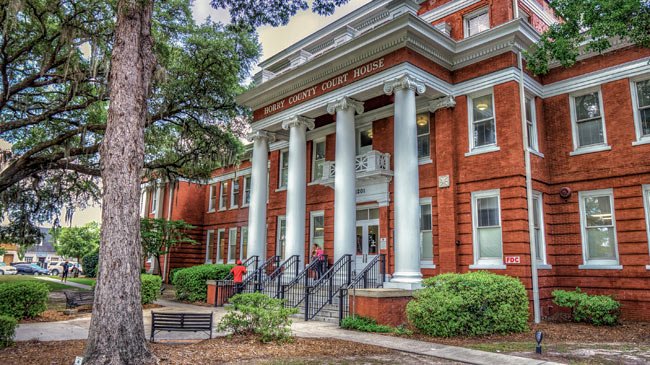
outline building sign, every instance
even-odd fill
[[[255,120],[263,119],[278,112],[314,98],[368,76],[387,68],[397,63],[399,58],[391,54],[362,65],[337,76],[329,79],[307,89],[303,90],[288,97],[273,103],[255,111],[254,114]]]
[[[505,264],[521,264],[521,257],[519,256],[506,256],[505,259]]]

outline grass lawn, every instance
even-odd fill
[[[95,284],[96,280],[97,279],[91,278],[68,278],[67,280],[70,282],[72,282],[86,285],[91,286]]]
[[[53,291],[76,290],[80,289],[76,288],[56,282],[52,282],[47,280],[41,280],[36,277],[32,276],[24,275],[4,275],[0,277],[0,286],[2,283],[17,282],[22,282],[33,281],[45,283],[48,287],[51,292]]]

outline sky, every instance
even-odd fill
[[[339,7],[333,15],[328,17],[320,16],[311,12],[311,10],[304,11],[299,13],[293,17],[287,26],[279,27],[275,27],[265,26],[258,29],[259,39],[262,49],[262,53],[260,61],[267,59],[300,40],[358,8],[370,2],[372,0],[350,0],[349,4]],[[193,13],[195,21],[199,23],[203,22],[208,16],[214,21],[228,22],[230,17],[227,11],[222,9],[218,10],[210,7],[210,0],[194,0]],[[93,221],[101,221],[101,209],[98,205],[86,209],[75,212],[73,216],[72,225],[77,226],[83,225]]]

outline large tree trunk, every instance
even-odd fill
[[[151,20],[154,0],[118,0],[114,48],[112,52],[110,76],[110,102],[106,132],[100,152],[103,189],[102,226],[100,253],[101,262],[99,270],[91,323],[84,364],[149,364],[157,361],[148,349],[143,324],[139,275],[141,266],[140,222],[139,213],[140,182],[144,156],[144,128],[147,112],[147,98],[155,63],[151,33]]]

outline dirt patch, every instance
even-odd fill
[[[24,319],[19,322],[22,324],[27,323],[50,322],[62,321],[69,320],[77,318],[85,317],[89,317],[92,313],[89,311],[79,311],[75,313],[71,314],[66,314],[62,311],[56,310],[47,310],[40,315],[34,318],[30,319]]]
[[[404,358],[405,354],[384,348],[338,340],[322,339],[306,339],[298,338],[287,344],[263,344],[253,337],[236,337],[231,339],[227,338],[220,338],[188,344],[155,343],[150,345],[162,364],[213,364],[234,363],[283,364],[354,364],[358,363],[377,364],[393,364]],[[45,342],[28,341],[30,342],[20,342],[11,347],[0,350],[0,356],[4,363],[27,365],[31,364],[70,365],[76,357],[83,354],[85,341],[67,341]],[[413,360],[412,364],[452,364],[435,358],[424,357]]]

